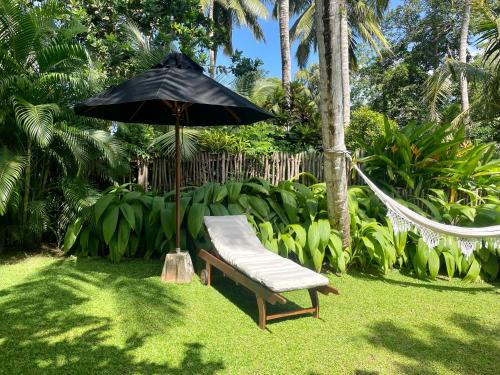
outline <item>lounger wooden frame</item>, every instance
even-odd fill
[[[255,293],[259,312],[259,326],[262,330],[266,328],[266,323],[271,320],[292,316],[306,314],[312,314],[313,317],[319,318],[319,305],[318,292],[327,295],[331,293],[335,294],[339,294],[339,290],[329,285],[308,289],[312,305],[310,308],[305,308],[273,314],[267,314],[266,307],[266,303],[275,304],[277,303],[284,304],[288,301],[280,294],[272,291],[263,285],[253,280],[230,265],[216,255],[205,250],[200,250],[198,256],[206,262],[205,270],[202,270],[201,279],[205,285],[210,286],[211,282],[212,266],[221,271],[225,276],[230,278],[238,284],[240,284]]]

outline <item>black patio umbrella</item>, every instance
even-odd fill
[[[273,116],[252,103],[216,81],[203,74],[203,68],[182,53],[170,53],[159,63],[146,72],[109,89],[74,106],[74,110],[76,114],[84,116],[129,123],[140,123],[166,125],[175,125],[176,151],[176,252],[180,250],[180,126],[244,125],[267,119]]]

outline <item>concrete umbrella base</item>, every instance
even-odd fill
[[[189,252],[185,251],[181,251],[179,252],[171,252],[166,255],[161,277],[162,282],[173,283],[187,283],[191,282],[194,274],[194,270],[191,258]]]

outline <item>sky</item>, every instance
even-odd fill
[[[251,32],[246,28],[236,28],[233,35],[233,49],[243,50],[243,56],[254,59],[259,58],[264,62],[263,68],[267,73],[268,76],[272,76],[281,77],[281,64],[279,34],[278,21],[270,18],[266,21],[260,21],[265,36],[266,42],[257,42],[253,37]],[[217,58],[217,65],[229,66],[231,63],[229,57],[225,56],[220,49]],[[292,57],[292,78],[298,69],[295,57],[296,43],[292,47],[291,53]],[[390,8],[394,8],[403,2],[403,0],[390,0]],[[309,63],[317,62],[317,55],[313,54],[309,59]],[[271,14],[272,6],[268,6]],[[290,26],[294,23],[291,19]]]

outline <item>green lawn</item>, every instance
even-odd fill
[[[256,324],[257,310],[254,297],[247,291],[228,280],[219,280],[213,288],[204,287],[197,279],[188,285],[165,285],[159,281],[160,261],[129,260],[115,266],[105,260],[65,259],[36,256],[0,266],[0,373],[13,374],[47,373],[84,374],[126,374],[130,373],[161,374],[412,374],[498,374],[500,370],[500,287],[487,284],[466,285],[458,281],[422,282],[395,272],[386,278],[358,273],[340,277],[330,276],[332,284],[340,288],[341,296],[321,296],[321,319],[306,317],[269,323],[267,332],[259,330]],[[293,303],[308,305],[307,291],[288,294]]]

